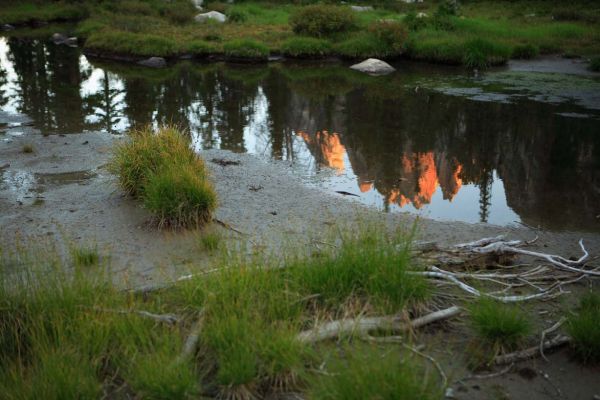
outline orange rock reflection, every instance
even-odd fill
[[[307,133],[299,130],[298,135],[302,137],[307,144],[311,145],[315,144],[319,146],[320,154],[322,157],[321,162],[325,165],[334,169],[339,172],[343,172],[345,168],[344,161],[344,156],[346,152],[345,148],[341,143],[340,137],[338,133],[330,133],[326,130],[316,132],[314,139]]]
[[[401,207],[411,204],[418,209],[431,202],[434,195],[440,186],[444,200],[452,201],[462,186],[461,174],[464,167],[454,159],[449,160],[444,153],[429,152],[403,153],[399,159],[398,169],[384,171],[386,176],[373,179],[368,171],[360,171],[361,167],[356,162],[352,162],[353,157],[348,157],[352,164],[353,173],[357,174],[359,190],[363,193],[370,191],[375,187],[387,200],[388,204],[395,204]],[[321,130],[312,135],[300,130],[298,134],[307,143],[318,162],[341,172],[345,169],[344,159],[346,154],[346,148],[341,142],[339,134]],[[391,183],[388,175],[394,175]]]

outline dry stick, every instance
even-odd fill
[[[504,303],[518,302],[523,301],[540,298],[544,298],[549,296],[548,291],[531,295],[509,296],[496,296],[492,294],[483,293],[473,287],[462,282],[451,273],[435,267],[431,267],[432,271],[420,271],[408,272],[409,274],[435,278],[439,278],[447,280],[454,284],[463,290],[477,297],[488,297]]]
[[[503,365],[509,363],[513,363],[531,358],[536,356],[540,354],[540,346],[535,346],[530,348],[523,350],[499,356],[494,359],[494,364],[499,365]],[[571,338],[567,336],[560,335],[556,337],[543,343],[542,348],[546,350],[560,346],[561,346],[570,342]]]
[[[184,344],[182,351],[176,360],[176,364],[182,362],[190,358],[193,354],[196,349],[199,339],[204,320],[204,308],[199,313],[198,318],[196,322],[192,327],[188,336]]]
[[[427,324],[452,317],[460,313],[460,307],[453,306],[446,309],[438,311],[416,319],[406,323],[397,316],[391,316],[364,318],[348,319],[333,321],[299,333],[296,337],[298,341],[311,343],[338,337],[343,334],[350,333],[362,335],[374,330],[380,330],[405,331],[423,326]]]
[[[403,343],[402,345],[403,347],[428,360],[433,364],[438,371],[442,379],[444,388],[448,385],[448,381],[447,377],[439,363],[431,356],[428,355],[419,351],[419,350],[408,345]]]
[[[543,331],[542,330],[541,337],[539,347],[540,354],[543,359],[548,362],[549,361],[546,357],[544,353],[544,346],[545,336],[548,334],[553,332],[559,328],[563,323],[567,321],[567,317],[561,317],[560,320],[553,325],[549,328]]]
[[[463,381],[466,380],[473,380],[471,379],[479,380],[493,378],[498,377],[507,373],[514,367],[514,363],[511,363],[509,366],[499,372],[482,375],[470,375],[462,379]]]
[[[105,312],[123,314],[136,314],[140,316],[156,320],[156,321],[165,323],[170,324],[174,324],[180,321],[180,317],[176,315],[172,314],[157,314],[142,310],[130,310],[108,309],[96,307],[93,307],[94,311]]]

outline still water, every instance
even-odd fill
[[[188,131],[197,150],[219,148],[287,161],[308,183],[332,191],[343,190],[357,195],[356,200],[388,212],[408,212],[438,219],[507,225],[519,222],[552,230],[600,231],[600,81],[599,77],[497,70],[475,76],[462,70],[417,64],[400,64],[396,73],[383,77],[369,77],[337,63],[243,66],[181,62],[167,69],[155,70],[86,58],[79,50],[35,40],[0,37],[0,109],[4,112],[26,114],[43,136],[94,131],[117,135],[137,126],[175,123]],[[3,126],[0,114],[0,142],[20,133],[17,127]]]

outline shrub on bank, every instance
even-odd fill
[[[570,317],[567,324],[567,332],[572,338],[572,346],[579,358],[585,362],[600,362],[600,295],[596,293],[591,292],[584,296],[581,300],[576,314]]]
[[[390,49],[389,51],[395,54],[402,52],[405,46],[408,35],[408,32],[406,28],[403,24],[393,21],[374,21],[368,27],[368,32],[380,42],[386,45]]]
[[[493,65],[499,65],[505,63],[510,58],[511,52],[510,48],[508,46],[483,39],[474,39],[465,43],[463,59],[464,65],[470,68],[486,68]]]
[[[534,45],[530,44],[522,44],[514,47],[512,51],[512,58],[519,59],[530,59],[534,58],[538,55],[540,51],[538,47]]]
[[[281,49],[283,53],[288,56],[302,58],[316,58],[325,56],[331,52],[331,43],[326,40],[308,37],[294,37],[285,41],[282,45]]]
[[[356,27],[356,18],[353,11],[347,7],[317,4],[303,7],[290,16],[289,22],[294,32],[301,35],[320,37],[351,30]]]
[[[504,304],[489,298],[481,298],[470,307],[471,322],[474,330],[482,339],[492,344],[511,347],[517,344],[529,333],[531,326],[525,313],[516,306]]]
[[[153,213],[159,226],[192,227],[200,225],[209,219],[216,206],[216,197],[212,185],[208,179],[204,163],[194,152],[183,135],[176,128],[165,127],[154,132],[149,128],[131,132],[131,140],[116,146],[114,156],[108,168],[117,176],[120,187],[126,192],[134,197],[142,199],[145,207]]]
[[[223,47],[225,55],[231,58],[257,60],[267,60],[269,53],[269,48],[265,45],[252,39],[244,39],[240,40],[236,40],[225,43]]]
[[[89,49],[97,49],[103,51],[141,56],[171,56],[179,52],[180,47],[175,40],[167,37],[153,34],[125,32],[123,31],[110,31],[104,28],[103,30],[92,32],[86,42],[85,47]]]
[[[589,69],[596,72],[600,72],[600,56],[599,56],[591,59]]]

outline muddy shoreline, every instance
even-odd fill
[[[190,265],[209,265],[209,261],[198,248],[198,232],[160,232],[147,226],[148,214],[135,202],[122,194],[106,168],[113,144],[126,136],[93,132],[77,134],[43,136],[30,126],[26,117],[5,114],[0,116],[9,126],[0,149],[2,182],[0,186],[1,229],[0,238],[5,245],[24,238],[35,241],[43,239],[65,243],[96,244],[102,254],[110,255],[110,264],[122,283],[129,286],[144,285],[182,275]],[[216,226],[231,241],[248,243],[257,251],[272,251],[288,245],[310,245],[312,239],[322,239],[336,229],[372,221],[393,228],[410,229],[416,217],[405,213],[383,213],[361,204],[351,197],[306,185],[288,162],[267,160],[250,154],[239,154],[221,150],[201,151],[211,172],[219,197],[219,207],[215,216],[236,230]],[[422,218],[417,223],[419,240],[433,240],[447,245],[501,234],[520,239],[530,239],[539,234],[538,247],[544,251],[578,258],[580,251],[576,242],[582,237],[591,254],[600,254],[600,234],[586,232],[555,232],[539,231],[520,226],[500,226],[431,220]],[[239,165],[220,165],[211,159],[233,161]],[[30,154],[22,152],[24,144],[32,144],[34,151]]]

